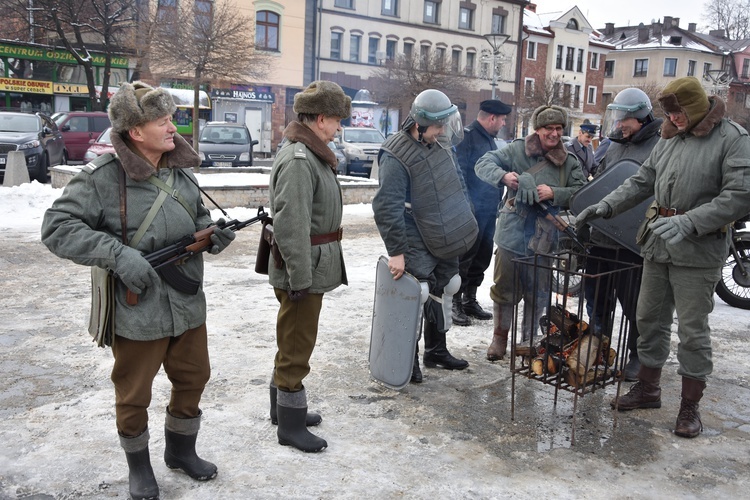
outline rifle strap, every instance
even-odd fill
[[[143,237],[155,218],[159,210],[170,193],[171,191],[171,187],[174,181],[174,169],[170,169],[170,174],[166,182],[159,180],[160,183],[164,185],[164,189],[160,186],[160,192],[148,213],[136,232],[131,243],[131,247],[135,248]],[[153,176],[149,178],[149,181],[156,178]]]
[[[169,178],[171,182],[166,183],[157,177],[153,175],[146,180],[157,187],[167,194],[171,196],[180,203],[191,216],[194,222],[196,219],[196,213],[177,189],[172,188],[174,173],[175,169],[172,167]]]
[[[121,231],[121,236],[123,244],[127,246],[128,245],[127,224],[127,207],[126,184],[126,174],[119,159],[115,159],[118,167],[119,173],[118,179],[119,183],[120,211]]]

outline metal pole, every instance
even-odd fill
[[[497,58],[499,51],[495,51],[493,54],[493,58],[492,63],[493,61],[492,84],[492,99],[495,100],[496,98],[497,75]]]

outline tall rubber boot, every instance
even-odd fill
[[[452,305],[452,321],[454,325],[461,326],[471,326],[471,321],[465,311],[463,306],[461,294],[459,292],[453,296]]]
[[[487,358],[490,362],[504,359],[507,349],[510,321],[510,311],[513,309],[508,306],[493,302],[493,339],[487,351]]]
[[[181,469],[192,478],[199,481],[207,481],[215,478],[218,472],[216,465],[197,456],[195,447],[202,413],[193,418],[178,418],[171,415],[167,407],[165,423],[165,446],[164,459],[167,466],[171,469]]]
[[[294,447],[304,452],[319,452],[327,448],[327,441],[309,432],[306,425],[307,405],[306,392],[303,386],[302,390],[296,392],[278,391],[277,406],[278,424],[277,435],[279,444]]]
[[[272,425],[278,425],[277,410],[277,387],[274,383],[273,375],[269,386],[270,400],[270,417]],[[318,413],[308,412],[306,416],[306,426],[318,426],[322,421],[322,417]]]
[[[626,411],[641,408],[661,408],[661,392],[660,385],[661,368],[651,368],[641,365],[638,375],[638,381],[630,388],[629,392],[624,395],[614,399],[610,403],[611,407],[622,411]]]
[[[481,320],[487,320],[492,319],[493,315],[483,309],[476,299],[477,287],[475,286],[467,286],[463,299],[463,310],[466,315]]]
[[[469,363],[464,360],[456,358],[447,350],[446,341],[446,331],[440,332],[437,327],[436,323],[425,321],[424,326],[425,351],[423,357],[424,366],[431,368],[439,367],[450,370],[462,370],[468,367]]]
[[[132,499],[137,500],[154,500],[159,498],[159,490],[150,461],[149,451],[148,447],[149,435],[148,429],[136,437],[127,437],[119,434],[120,443],[125,452],[129,470],[129,492]]]
[[[420,368],[419,363],[419,349],[417,344],[415,351],[415,356],[413,364],[413,369],[411,379],[411,383],[422,383],[423,379],[423,375]]]
[[[695,379],[689,378],[682,376],[682,383],[681,404],[676,423],[674,433],[679,436],[689,438],[697,437],[701,433],[703,429],[699,411],[699,404],[706,386],[706,382]]]

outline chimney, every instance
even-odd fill
[[[697,23],[689,23],[688,27],[688,31],[691,32],[696,32],[697,27]]]
[[[655,37],[661,36],[662,32],[662,27],[661,23],[657,22],[653,22],[652,24],[652,28],[653,34]]]
[[[533,3],[528,3],[525,8],[531,12],[536,13],[536,11],[537,5]]]
[[[674,27],[679,27],[679,24],[680,18],[673,18],[672,25]]]
[[[710,36],[718,38],[725,38],[725,30],[723,29],[719,29],[715,30],[710,30],[709,33]]]
[[[604,34],[610,36],[614,34],[614,23],[610,23],[605,23],[605,27]]]
[[[665,29],[670,29],[672,26],[672,22],[673,18],[670,16],[664,16],[664,20],[663,24]]]
[[[645,26],[644,26],[642,22],[638,27],[638,42],[640,43],[644,43],[648,41],[649,39],[649,28]]]

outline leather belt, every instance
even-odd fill
[[[664,217],[669,217],[677,215],[680,215],[685,213],[685,211],[676,209],[677,208],[671,208],[659,207],[658,212],[659,216]]]
[[[337,241],[341,241],[343,237],[343,229],[341,226],[338,230],[330,233],[318,235],[311,235],[310,237],[311,245],[315,246],[332,242]]]

